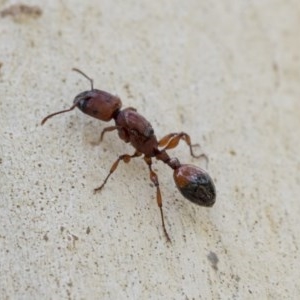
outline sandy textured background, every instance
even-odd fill
[[[25,4],[38,5],[43,14],[25,9],[2,12],[17,1],[1,1],[0,6],[0,130],[1,134],[0,179],[0,299],[298,299],[300,293],[299,272],[300,158],[299,154],[300,122],[300,4],[298,0],[234,1],[201,1],[195,0],[153,1],[29,1]],[[212,209],[197,207],[183,198],[175,188],[171,170],[161,163],[154,163],[159,175],[164,202],[166,225],[173,243],[167,244],[163,234],[155,198],[155,189],[150,185],[147,167],[140,158],[127,165],[122,164],[101,193],[93,196],[92,190],[100,184],[118,155],[133,150],[118,139],[116,133],[108,134],[100,147],[91,145],[107,125],[84,115],[77,110],[52,119],[42,127],[39,122],[47,114],[70,106],[76,94],[89,88],[89,83],[70,69],[77,66],[95,79],[95,86],[119,95],[125,106],[133,106],[151,121],[158,137],[170,132],[183,130],[190,134],[194,142],[200,143],[210,158],[209,171],[215,180],[218,192],[217,202]],[[183,144],[171,153],[183,162],[204,166],[203,161],[191,158],[187,149]]]

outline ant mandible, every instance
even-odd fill
[[[129,107],[121,110],[122,103],[120,98],[102,90],[94,89],[93,84],[93,80],[77,68],[72,69],[79,73],[89,80],[91,85],[91,90],[82,92],[75,97],[73,104],[69,109],[59,111],[49,115],[42,120],[41,125],[43,125],[47,120],[55,115],[71,111],[77,107],[85,114],[103,121],[109,121],[114,119],[116,125],[104,128],[100,137],[101,142],[105,133],[117,130],[119,136],[125,143],[129,143],[136,149],[133,155],[126,154],[120,155],[117,160],[113,163],[107,176],[101,186],[95,189],[94,192],[100,191],[104,186],[108,179],[117,168],[120,161],[127,163],[133,158],[144,155],[143,159],[148,166],[150,173],[150,179],[156,188],[156,199],[160,210],[162,225],[167,241],[171,242],[165,226],[162,205],[162,198],[157,174],[152,169],[152,157],[163,162],[173,169],[173,176],[176,186],[184,197],[192,202],[201,206],[211,207],[215,203],[216,195],[215,187],[212,179],[206,171],[193,165],[185,164],[181,164],[177,158],[172,158],[167,154],[166,150],[175,148],[181,140],[185,141],[189,148],[191,156],[195,157],[199,157],[203,156],[207,158],[205,154],[196,156],[193,152],[190,136],[184,132],[168,134],[158,141],[151,125],[143,116],[139,114],[135,108]]]

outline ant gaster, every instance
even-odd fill
[[[94,192],[100,191],[104,186],[108,179],[117,168],[120,161],[127,163],[133,158],[144,155],[143,159],[148,166],[150,174],[150,179],[156,188],[156,195],[157,203],[160,209],[163,230],[168,241],[170,241],[165,225],[162,207],[162,198],[157,174],[152,169],[152,157],[163,162],[173,169],[173,176],[176,186],[184,197],[192,202],[201,206],[211,207],[215,203],[216,195],[215,187],[212,179],[206,171],[198,167],[187,164],[181,164],[177,158],[172,158],[167,154],[166,150],[175,148],[178,144],[181,139],[189,146],[191,156],[196,157],[204,156],[207,160],[205,153],[198,156],[194,155],[190,139],[189,135],[183,132],[177,133],[170,133],[158,141],[151,125],[143,116],[139,114],[135,108],[129,107],[121,110],[122,104],[121,99],[102,90],[94,89],[93,84],[93,80],[81,71],[75,68],[73,70],[79,73],[91,82],[91,90],[82,92],[75,97],[73,104],[69,109],[63,110],[49,115],[42,120],[42,126],[47,120],[55,115],[71,111],[76,107],[86,114],[102,121],[109,121],[114,119],[116,125],[104,128],[100,137],[101,142],[106,132],[117,130],[119,136],[125,143],[129,143],[136,149],[133,155],[126,154],[120,155],[117,160],[113,163],[109,172],[102,185],[95,189]]]

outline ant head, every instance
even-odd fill
[[[110,94],[104,91],[98,90],[93,88],[93,80],[80,70],[75,68],[72,69],[77,72],[83,76],[90,81],[91,85],[91,91],[85,91],[81,93],[76,96],[73,102],[82,112],[103,121],[108,121],[112,119],[116,113],[120,109],[122,105],[121,100],[117,97]]]
[[[195,166],[191,165],[184,164],[175,169],[173,176],[177,187],[183,196],[192,202],[201,206],[211,207],[215,203],[216,197],[216,193],[215,186],[212,179],[206,171],[202,169]]]
[[[51,114],[47,116],[42,120],[41,125],[42,125],[50,118],[56,115],[71,111],[77,107],[84,113],[103,121],[108,121],[112,119],[117,113],[120,109],[122,105],[121,100],[117,97],[110,94],[106,92],[98,90],[93,88],[93,80],[84,73],[78,69],[73,68],[73,70],[79,73],[89,80],[91,84],[91,91],[85,91],[77,95],[74,100],[72,106],[68,109],[56,112]]]
[[[117,97],[110,94],[104,91],[99,90],[95,89],[91,89],[93,90],[83,92],[77,95],[74,100],[74,104],[84,113],[92,117],[99,119],[103,121],[109,121],[113,118],[117,111],[119,111],[122,105],[121,100]]]

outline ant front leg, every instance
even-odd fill
[[[191,144],[191,140],[189,135],[188,134],[184,132],[179,132],[181,133],[171,133],[165,136],[161,139],[160,139],[158,143],[159,147],[164,147],[163,150],[173,149],[174,148],[178,145],[180,140],[181,140],[185,141],[188,146],[190,150],[190,153],[192,157],[197,158],[204,157],[206,161],[206,164],[208,164],[208,156],[204,153],[198,154],[200,155],[195,155],[193,151],[193,147],[200,146],[199,144]]]
[[[164,232],[165,235],[168,242],[171,242],[171,240],[168,234],[165,226],[163,213],[162,206],[162,198],[160,190],[159,183],[157,175],[152,169],[152,159],[149,157],[144,157],[144,159],[147,164],[149,168],[150,174],[150,179],[154,184],[156,188],[157,192],[156,194],[157,198],[157,203],[159,207],[161,215],[162,225]]]
[[[119,126],[109,126],[111,127],[107,127],[103,129],[99,138],[98,141],[94,142],[92,142],[92,145],[99,145],[102,141],[105,133],[108,132],[116,130],[120,128]]]
[[[100,187],[94,189],[94,193],[101,190],[104,186],[109,178],[112,174],[117,168],[120,161],[122,160],[126,163],[130,162],[131,158],[137,157],[141,155],[141,153],[137,152],[136,151],[133,155],[123,154],[125,155],[120,155],[116,161],[112,165],[109,173]]]

